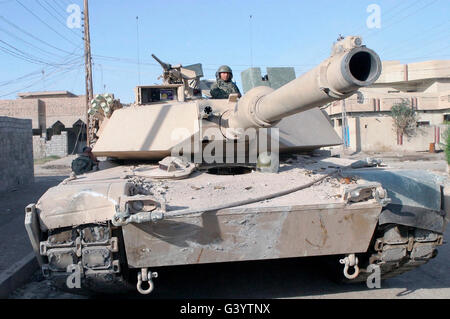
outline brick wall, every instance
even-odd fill
[[[10,100],[0,100],[0,116],[14,117],[17,118],[32,119],[32,129],[47,128],[51,128],[58,120],[67,128],[71,128],[79,119],[86,123],[86,102],[84,96],[78,96],[76,97],[67,97],[37,98]]]
[[[68,143],[67,132],[63,131],[60,135],[53,135],[51,139],[47,141],[45,137],[33,136],[33,154],[35,159],[44,158],[50,156],[55,156],[64,157],[68,155]]]
[[[6,191],[30,184],[34,182],[33,150],[32,139],[32,121],[28,119],[19,119],[0,116],[0,191]]]
[[[32,129],[39,129],[41,125],[45,127],[44,123],[41,121],[45,120],[45,111],[42,104],[39,103],[39,100],[36,99],[32,100],[0,100],[0,116],[6,117],[26,119],[32,119]]]
[[[47,128],[52,127],[58,120],[67,128],[71,128],[78,120],[82,120],[86,124],[86,104],[84,96],[75,97],[51,98],[39,98],[45,106],[46,115],[46,124]]]

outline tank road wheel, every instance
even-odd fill
[[[109,223],[83,225],[75,228],[67,228],[52,230],[48,232],[47,240],[40,242],[40,254],[45,257],[42,269],[44,277],[48,279],[58,288],[66,292],[85,295],[91,295],[99,293],[126,293],[135,289],[129,282],[129,276],[121,228],[113,226]]]

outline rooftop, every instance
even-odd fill
[[[22,99],[37,98],[41,98],[62,97],[76,97],[78,96],[68,91],[43,91],[41,92],[28,92],[18,93],[18,97]]]

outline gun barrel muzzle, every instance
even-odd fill
[[[266,87],[257,87],[251,90],[240,100],[234,113],[229,117],[228,126],[235,129],[245,129],[251,127],[270,127],[279,122],[282,118],[317,107],[319,107],[336,100],[342,100],[354,94],[359,88],[371,85],[380,77],[382,65],[380,58],[374,51],[362,46],[358,46],[337,52],[313,69],[276,90]]]

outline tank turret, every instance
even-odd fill
[[[95,156],[105,156],[126,159],[160,159],[173,154],[173,150],[183,144],[184,154],[205,146],[209,140],[221,143],[231,143],[241,139],[242,132],[249,128],[269,128],[275,126],[280,127],[280,150],[311,149],[340,144],[340,140],[324,114],[317,108],[333,101],[344,99],[355,93],[359,88],[373,84],[378,78],[381,72],[381,61],[376,53],[362,45],[362,40],[358,37],[348,37],[335,43],[330,57],[310,71],[275,90],[268,86],[254,87],[240,99],[232,94],[225,100],[202,98],[200,87],[206,83],[199,80],[203,73],[201,64],[184,67],[165,63],[153,56],[162,65],[164,72],[162,76],[164,83],[160,85],[136,87],[136,101],[133,106],[115,111],[111,118],[100,127],[99,138],[93,150]],[[202,146],[185,147],[186,140],[195,139]],[[312,128],[319,129],[320,135],[309,134]]]

